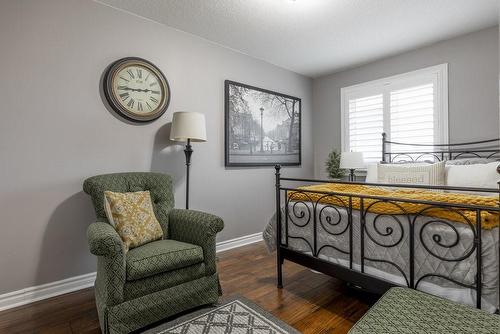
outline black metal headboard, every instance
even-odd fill
[[[433,145],[395,142],[387,140],[386,133],[382,133],[382,162],[388,163],[430,161],[434,162],[467,158],[484,158],[500,160],[500,138],[471,142],[447,144],[431,144]],[[420,147],[415,151],[405,151],[404,148],[409,146],[414,147]]]

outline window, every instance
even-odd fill
[[[448,143],[447,63],[391,77],[344,88],[341,89],[342,137],[342,147],[344,151],[363,152],[366,162],[379,162],[382,158],[382,133],[385,132],[391,141],[421,144],[439,144]],[[411,151],[412,147],[405,147],[406,151]]]

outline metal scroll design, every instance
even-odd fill
[[[500,138],[485,140],[456,143],[438,144],[407,143],[388,140],[386,134],[382,132],[382,162],[402,163],[424,161],[430,161],[424,157],[431,157],[433,162],[448,160],[454,160],[462,158],[484,158],[500,160]]]
[[[488,155],[487,156],[488,159],[492,159],[494,158],[498,160],[500,160],[500,152],[494,152]]]
[[[351,227],[351,207],[346,201],[346,200],[338,196],[331,194],[327,194],[318,198],[314,204],[315,212],[321,201],[323,205],[317,213],[317,221],[324,231],[329,235],[334,237],[338,237],[346,234]],[[350,254],[350,250],[345,250],[331,244],[324,244],[317,251],[316,256],[319,256],[322,250],[330,248],[347,255]],[[329,203],[333,200],[336,204],[334,205]],[[346,214],[342,215],[341,211],[344,210]]]
[[[431,234],[427,232],[431,227],[440,225],[442,229],[434,231],[430,238],[435,246],[445,249],[450,250],[461,244],[462,246],[464,242],[461,238],[461,234],[454,224],[447,220],[435,218],[424,222],[418,234],[419,241],[427,253],[441,261],[448,262],[461,262],[471,257],[476,252],[477,248],[476,242],[479,231],[470,220],[461,210],[453,208],[445,208],[437,206],[429,206],[422,210],[414,216],[412,224],[415,224],[418,218],[424,216],[429,216],[429,211],[436,210],[446,210],[455,213],[458,218],[462,220],[472,233],[470,245],[466,245],[462,254],[454,257],[437,254],[432,248],[428,241],[426,241],[425,235]],[[428,278],[435,277],[446,280],[463,287],[474,289],[476,288],[475,284],[468,284],[438,273],[426,273],[417,278],[416,277],[415,288],[417,288],[421,282]]]
[[[314,218],[314,212],[315,208],[311,208],[307,203],[314,203],[311,197],[306,191],[294,191],[286,197],[285,208],[285,225],[288,231],[288,224],[289,220],[295,226],[300,228],[304,228],[310,224]],[[290,235],[287,231],[286,238],[301,240],[306,243],[310,250],[313,255],[314,253],[314,247],[305,237]],[[299,223],[298,220],[306,220],[305,223]],[[302,196],[306,196],[305,200]],[[291,203],[292,207],[290,209],[290,203]]]
[[[394,163],[398,163],[421,162],[438,162],[443,160],[443,157],[438,155],[439,154],[431,153],[414,154],[408,153],[391,153],[390,162]],[[425,159],[423,158],[427,157],[431,158],[431,160]],[[405,157],[409,159],[408,160],[404,159]]]
[[[362,213],[362,238],[364,239],[364,234],[376,245],[383,248],[393,248],[401,244],[405,237],[405,229],[403,225],[405,222],[410,230],[411,226],[411,220],[405,209],[399,203],[386,200],[376,200],[369,204]],[[367,214],[377,205],[382,203],[394,206],[402,214],[386,214],[388,213],[377,214],[373,213],[373,218],[371,222],[372,231],[371,233],[367,223]],[[408,274],[395,262],[384,259],[368,257],[369,256],[364,255],[365,249],[362,249],[362,264],[365,260],[369,261],[388,264],[393,267],[399,272],[406,282],[407,286],[411,286]],[[385,219],[385,228],[380,227],[381,221],[383,217],[391,219]],[[391,239],[393,241],[385,242],[383,240]],[[414,261],[411,257],[408,261]],[[363,269],[364,271],[364,265],[362,265]]]
[[[303,242],[310,256],[316,260],[328,249],[339,252],[349,257],[349,269],[370,277],[365,271],[365,261],[387,265],[408,287],[418,289],[421,283],[433,278],[446,280],[461,287],[475,290],[477,307],[481,308],[482,275],[481,268],[481,213],[489,210],[489,207],[450,205],[441,204],[437,202],[426,202],[424,208],[416,213],[409,213],[405,208],[403,202],[414,203],[410,200],[398,200],[394,198],[347,195],[297,189],[282,188],[285,192],[285,236],[287,241],[284,246],[288,248],[288,238]],[[419,266],[420,252],[416,253],[417,246],[421,252],[444,263],[452,263],[446,267],[455,267],[458,263],[465,261],[476,267],[475,279],[471,282],[469,278],[454,277],[453,268],[443,271],[437,270],[428,272]],[[369,254],[375,247],[389,251],[408,250],[395,259]],[[358,260],[353,260],[353,247],[359,247],[361,270],[355,269]],[[446,218],[435,217],[433,210],[447,211]],[[353,232],[359,225],[360,240],[353,243]],[[289,233],[289,225],[293,225],[295,231],[302,229],[306,233]],[[353,219],[353,212],[359,208],[359,221]],[[467,212],[475,212],[475,221]],[[377,210],[377,205],[384,205],[384,210]],[[353,201],[360,206],[353,210]],[[450,214],[457,216],[450,219]]]
[[[467,152],[462,152],[457,154],[453,156],[453,160],[455,160],[461,158],[481,158],[483,157],[479,154],[474,152],[466,151]],[[499,152],[496,152],[493,154],[497,153]],[[491,157],[491,154],[490,155]]]
[[[289,238],[303,241],[307,245],[313,256],[318,257],[321,252],[328,248],[336,250],[344,254],[350,254],[351,250],[342,249],[332,244],[327,244],[317,247],[318,239],[317,230],[319,225],[329,236],[339,236],[350,233],[351,219],[351,205],[342,197],[331,194],[320,195],[315,201],[307,191],[293,191],[287,197],[285,205],[285,226],[288,227],[288,222],[299,228],[305,228],[313,223],[313,244],[308,240],[301,236],[286,233],[286,237]],[[343,219],[342,209],[346,212],[348,217]],[[334,200],[335,205],[328,203]],[[320,203],[323,204],[319,210],[318,207]]]

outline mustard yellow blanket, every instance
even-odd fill
[[[461,205],[465,204],[492,207],[498,207],[498,199],[495,197],[491,197],[459,193],[439,192],[417,189],[393,189],[389,190],[380,187],[348,184],[334,184],[327,183],[316,185],[299,187],[300,190],[307,190],[327,192],[343,193],[372,196],[396,198],[411,200],[429,201]],[[429,205],[425,204],[402,202],[386,202],[379,202],[371,206],[369,205],[378,201],[375,199],[364,199],[364,208],[373,213],[382,214],[416,214],[429,207]],[[442,208],[432,208],[423,212],[423,215],[434,217],[467,224],[468,220],[475,225],[476,221],[476,212],[473,210],[459,210],[460,213]],[[347,205],[349,199],[344,196],[338,196],[339,198],[311,192],[303,193],[290,191],[288,196],[290,200],[295,201],[299,200],[304,201],[319,201],[321,203],[342,206]],[[481,216],[482,228],[487,229],[492,229],[499,226],[499,216],[498,212],[490,212],[482,211]],[[352,207],[359,210],[360,206],[360,199],[356,197],[352,197]]]

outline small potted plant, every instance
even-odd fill
[[[333,150],[328,156],[328,157],[325,164],[326,165],[326,169],[329,178],[336,180],[342,179],[345,175],[345,170],[340,168],[341,153],[336,151],[337,150]]]

